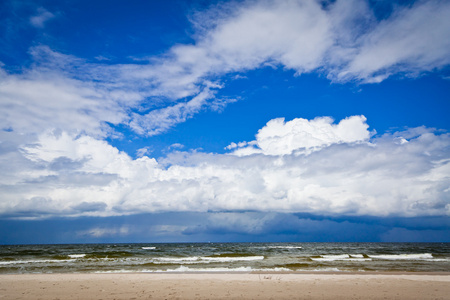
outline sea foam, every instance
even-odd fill
[[[86,256],[86,254],[69,254],[68,256],[73,259],[82,258]]]
[[[391,260],[426,260],[433,259],[433,257],[431,253],[423,253],[421,254],[395,254],[375,255],[369,255],[370,258],[378,259]]]

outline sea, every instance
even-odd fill
[[[130,244],[72,244],[50,245],[0,245],[0,274],[49,273],[117,273],[138,272],[149,273],[182,272],[188,273],[199,272],[367,272],[450,272],[450,243],[156,243],[134,243]]]

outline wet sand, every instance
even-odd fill
[[[385,273],[351,273],[345,274],[327,273],[279,273],[273,274],[263,273],[259,274],[237,273],[157,273],[122,273],[120,274],[42,274],[0,275],[0,299],[185,299],[450,299],[450,273],[406,273],[401,274]]]

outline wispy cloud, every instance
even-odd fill
[[[345,82],[352,81],[360,83],[379,82],[394,74],[417,76],[450,64],[450,26],[449,21],[450,5],[448,1],[419,1],[409,6],[396,6],[394,10],[386,19],[378,20],[367,3],[363,1],[338,1],[324,5],[314,0],[282,1],[269,0],[222,4],[194,14],[191,19],[196,31],[193,44],[177,44],[161,56],[148,58],[148,64],[114,64],[99,61],[92,63],[53,51],[47,46],[34,47],[31,52],[36,63],[22,74],[13,74],[3,71],[1,80],[7,83],[2,89],[9,104],[12,100],[16,108],[11,110],[11,116],[6,116],[3,127],[13,127],[19,126],[12,120],[25,119],[35,120],[21,126],[33,129],[39,122],[38,117],[46,118],[43,110],[62,116],[60,126],[74,127],[70,117],[73,111],[79,120],[88,120],[88,128],[101,128],[107,132],[105,123],[126,124],[140,135],[159,135],[204,110],[219,110],[236,99],[221,97],[220,90],[227,84],[221,77],[227,74],[244,77],[247,71],[269,65],[293,70],[298,74],[315,72],[326,75],[333,82]],[[43,8],[33,21],[37,25],[41,25],[52,16]],[[47,101],[38,100],[43,85],[51,91],[46,97]],[[56,99],[63,99],[67,106],[59,105],[48,108],[44,103],[54,103]],[[32,111],[33,105],[37,111]]]
[[[30,23],[35,27],[40,28],[44,28],[46,22],[55,17],[55,15],[44,8],[40,7],[37,11],[37,14],[31,17],[30,19]]]
[[[144,115],[135,112],[130,123],[130,127],[140,134],[153,135],[159,134],[168,130],[174,126],[191,118],[196,114],[207,106],[209,100],[214,98],[214,93],[210,88],[206,87],[204,90],[187,102],[183,102],[170,106],[164,108],[156,109]]]
[[[450,47],[450,21],[448,17],[450,10],[450,3],[446,1],[419,1],[410,7],[397,7],[389,18],[378,23],[369,31],[358,37],[354,53],[342,69],[331,73],[339,80],[346,80],[354,78],[368,82],[379,82],[391,75],[401,73],[411,76],[417,76],[424,72],[431,71],[449,64],[450,58],[448,51]]]

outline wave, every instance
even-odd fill
[[[343,272],[343,271],[337,268],[320,268],[316,269],[309,270],[307,271],[320,272]]]
[[[250,272],[254,270],[250,267],[246,267],[228,268],[191,268],[183,266],[179,267],[175,269],[161,270],[152,271],[155,272]]]
[[[45,263],[56,263],[73,261],[74,260],[66,259],[63,259],[59,260],[22,260],[8,261],[4,261],[0,262],[0,265],[5,265],[22,264],[31,264],[36,263],[34,264]]]
[[[243,257],[243,256],[247,257],[251,256],[255,256],[257,254],[250,252],[235,252],[229,253],[231,252],[227,252],[225,253],[210,255],[207,257]]]
[[[86,258],[93,259],[113,258],[122,258],[133,257],[134,255],[134,253],[127,251],[95,251],[97,252],[93,252],[86,255]]]
[[[430,253],[424,253],[420,254],[394,254],[374,255],[369,255],[369,257],[374,259],[391,260],[433,260],[433,255]]]
[[[128,269],[121,269],[120,270],[116,270],[98,271],[94,271],[93,273],[98,274],[102,274],[119,273],[133,273],[148,272],[147,270],[139,271]]]
[[[356,261],[354,262],[363,261],[370,261],[373,259],[364,256],[363,254],[343,254],[339,255],[322,255],[319,257],[311,257],[310,259],[314,261],[319,261],[324,262],[324,261],[328,262],[337,261]]]
[[[199,257],[195,256],[193,257],[183,257],[179,258],[173,257],[166,257],[154,258],[155,263],[156,262],[171,263],[180,263],[193,262],[197,262],[199,259]]]
[[[202,260],[216,262],[224,262],[243,261],[248,261],[263,260],[264,258],[264,256],[244,256],[242,257],[201,257],[200,259]]]
[[[179,268],[172,270],[168,270],[165,272],[287,272],[292,271],[292,270],[285,268],[275,267],[277,268],[256,268],[248,267],[226,268],[191,268],[183,266],[180,266]]]
[[[440,259],[434,258],[431,253],[421,253],[417,254],[385,254],[375,255],[353,254],[326,255],[322,255],[318,257],[310,257],[311,260],[316,261],[324,262],[341,261],[354,261],[356,262],[376,260],[412,260],[435,261],[435,262],[442,261],[448,261],[448,259]]]
[[[300,246],[268,246],[268,248],[273,249],[302,249],[302,247]]]
[[[250,261],[263,260],[265,256],[252,256],[232,257],[212,256],[202,257],[194,256],[192,257],[183,257],[179,258],[169,257],[153,258],[155,263],[175,263],[179,264],[181,263],[190,264],[201,263],[222,262],[227,262],[246,261]]]
[[[143,247],[140,249],[147,250],[154,250],[157,248],[155,247]]]
[[[73,259],[82,258],[86,256],[86,254],[69,254],[68,256]]]

